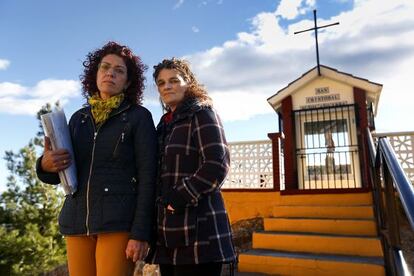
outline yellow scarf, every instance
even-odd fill
[[[110,98],[105,100],[98,96],[98,92],[90,98],[89,97],[88,102],[91,106],[91,111],[97,127],[101,126],[108,118],[110,113],[113,109],[118,108],[122,102],[124,98],[124,94],[122,93],[119,94],[111,97]]]

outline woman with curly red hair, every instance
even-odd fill
[[[46,136],[44,153],[37,161],[37,176],[45,183],[56,184],[60,182],[58,172],[65,169],[74,161],[78,174],[78,191],[73,195],[67,195],[59,217],[59,227],[66,240],[69,272],[71,276],[100,276],[129,275],[133,270],[133,262],[145,258],[152,232],[157,154],[156,135],[151,113],[141,105],[144,86],[144,72],[146,67],[136,55],[127,47],[114,42],[109,42],[101,48],[88,54],[84,64],[84,73],[81,77],[84,97],[87,99],[88,105],[74,113],[69,122],[69,126],[74,152],[72,157],[66,149],[51,150],[49,140]]]

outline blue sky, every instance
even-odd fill
[[[315,65],[314,39],[311,33],[293,35],[294,31],[312,27],[312,9],[318,9],[319,25],[339,21],[340,25],[326,29],[319,35],[321,63],[337,69],[384,85],[376,123],[378,131],[414,131],[411,121],[414,116],[411,73],[414,63],[414,2],[409,0],[359,0],[355,1],[339,0],[213,0],[115,1],[1,0],[0,5],[0,99],[0,127],[5,134],[0,137],[0,154],[7,150],[17,150],[26,144],[37,130],[38,125],[34,113],[46,102],[62,101],[68,117],[84,103],[80,93],[79,76],[82,71],[81,63],[88,52],[101,46],[110,39],[130,46],[149,67],[144,105],[151,111],[156,123],[161,114],[157,93],[151,78],[152,66],[164,58],[174,56],[187,58],[201,81],[206,85],[224,121],[228,141],[267,139],[267,133],[277,131],[277,116],[265,100]],[[5,163],[0,161],[0,191],[7,175]]]

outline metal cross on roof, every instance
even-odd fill
[[[322,26],[317,26],[317,19],[316,14],[316,10],[317,9],[313,10],[314,18],[314,28],[312,28],[296,32],[293,33],[296,34],[297,34],[313,30],[315,31],[316,52],[317,60],[318,75],[320,76],[321,75],[320,70],[319,54],[318,39],[318,29],[324,28],[335,25],[339,25],[339,22],[334,23]]]

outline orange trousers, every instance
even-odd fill
[[[125,250],[129,239],[129,233],[106,233],[89,236],[67,236],[65,237],[67,249],[67,254],[69,273],[70,276],[112,276],[116,275],[123,276],[128,276],[133,274],[134,266],[133,262],[126,258]]]

